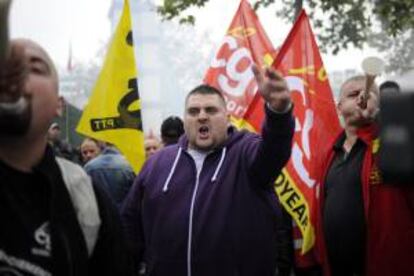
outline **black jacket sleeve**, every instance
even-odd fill
[[[292,115],[292,107],[287,113],[276,113],[272,111],[265,105],[265,120],[262,129],[261,136],[258,136],[248,147],[247,155],[252,157],[249,171],[254,183],[260,183],[260,185],[269,185],[266,187],[270,187],[272,183],[289,160],[291,154],[292,142],[295,125],[294,117]]]
[[[98,276],[111,275],[134,275],[132,264],[132,258],[127,249],[126,242],[121,223],[119,213],[106,193],[95,184],[94,188],[101,218],[101,226],[98,239],[92,255],[89,261],[89,275],[100,275]]]
[[[145,164],[134,183],[125,200],[121,209],[121,217],[125,234],[128,242],[128,249],[132,256],[134,269],[137,272],[140,268],[141,263],[144,261],[143,255],[145,250],[144,233],[142,223],[141,208],[143,195],[144,193],[144,188],[142,184],[144,180],[145,170]]]

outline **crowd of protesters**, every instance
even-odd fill
[[[73,163],[72,148],[60,140],[60,126],[52,121],[60,112],[57,74],[54,64],[45,50],[33,41],[21,39],[11,41],[11,55],[0,68],[0,103],[8,103],[7,111],[0,109],[0,203],[0,275],[199,275],[219,276],[294,275],[295,268],[289,222],[271,185],[290,158],[295,125],[294,110],[288,86],[282,75],[272,69],[252,68],[264,106],[265,119],[261,133],[254,134],[231,126],[224,97],[218,89],[207,85],[197,86],[187,94],[183,120],[175,116],[168,117],[161,126],[159,139],[154,133],[145,137],[146,162],[138,175],[115,146],[90,138],[85,139],[80,148],[82,167]],[[345,81],[341,87],[337,108],[343,122],[343,131],[320,160],[324,173],[320,178],[319,195],[315,197],[317,209],[316,240],[312,255],[314,262],[309,270],[303,269],[296,275],[414,275],[414,186],[383,183],[378,170],[378,125],[379,101],[382,94],[399,94],[400,90],[397,83],[389,81],[378,87],[374,85],[365,93],[366,76],[355,76]],[[20,97],[25,105],[16,111],[9,108]]]

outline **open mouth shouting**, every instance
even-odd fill
[[[203,139],[208,139],[210,135],[210,130],[209,126],[204,125],[200,127],[199,126],[198,135],[199,133],[199,138],[205,140]]]

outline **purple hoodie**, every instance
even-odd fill
[[[225,144],[208,154],[204,162],[198,180],[194,161],[187,151],[188,141],[185,136],[181,137],[178,145],[168,146],[150,158],[144,165],[124,203],[122,217],[129,242],[137,262],[144,261],[147,265],[147,274],[153,276],[163,275],[174,276],[221,276],[246,275],[253,276],[274,275],[276,267],[276,213],[277,200],[273,191],[272,183],[290,157],[292,136],[294,131],[294,120],[291,112],[284,114],[276,114],[266,108],[266,119],[261,136],[252,133],[236,131],[233,127],[229,129],[229,137]]]

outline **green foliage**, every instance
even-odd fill
[[[375,2],[376,4],[374,8],[373,13],[377,15],[380,22],[387,33],[394,37],[401,33],[402,31],[409,30],[414,28],[414,0],[376,0]]]
[[[200,8],[204,6],[209,0],[164,0],[163,5],[158,7],[157,10],[159,14],[161,14],[164,19],[170,20],[179,16],[184,11],[191,7],[198,7]],[[187,23],[194,24],[195,20],[194,16],[189,16],[183,17],[180,19],[180,23]]]
[[[336,54],[342,49],[347,49],[350,45],[360,49],[365,43],[374,39],[373,32],[374,26],[382,28],[380,32],[376,31],[390,39],[398,41],[394,43],[393,51],[398,51],[413,52],[413,44],[404,45],[410,47],[410,51],[404,48],[403,42],[407,40],[405,33],[414,28],[414,0],[344,0],[340,1],[334,0],[282,0],[278,1],[272,0],[257,0],[253,6],[255,9],[275,7],[276,15],[284,19],[289,22],[293,22],[294,18],[298,11],[298,7],[304,5],[313,24],[322,51]],[[182,16],[190,7],[203,7],[209,0],[164,0],[162,5],[158,7],[158,11],[164,19],[171,20],[175,18],[181,18],[179,23],[186,23],[195,24],[195,18],[191,15]],[[378,48],[386,50],[391,48],[380,47],[375,43],[370,43]]]
[[[341,1],[321,0],[317,1],[313,0],[308,0],[306,9],[313,24],[320,43],[321,50],[325,52],[330,51],[334,54],[338,53],[340,49],[347,49],[351,44],[357,48],[361,48],[367,39],[369,30],[372,23],[372,19],[368,14],[370,3],[365,0],[347,0]],[[287,20],[292,19],[296,10],[292,0],[282,0],[283,4],[276,14]]]

